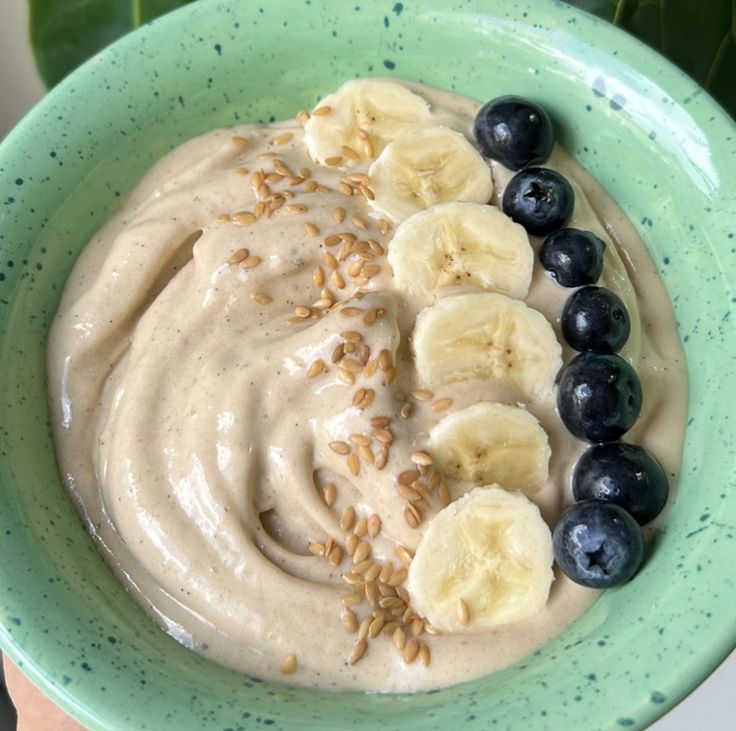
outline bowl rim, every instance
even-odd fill
[[[46,94],[0,143],[0,161],[12,147],[20,142],[27,128],[38,122],[63,99],[71,87],[86,76],[94,66],[106,63],[106,53],[110,47],[123,54],[132,50],[149,33],[176,29],[185,17],[215,8],[222,0],[203,0],[181,7],[147,24],[118,40],[87,61]],[[575,17],[584,24],[590,24],[618,44],[618,58],[634,68],[647,67],[660,69],[658,85],[669,92],[673,99],[681,99],[691,94],[693,89],[701,87],[691,77],[651,48],[624,31],[584,11],[556,1],[556,7]],[[21,647],[7,630],[6,617],[0,618],[0,645],[3,651],[50,697],[61,707],[90,728],[102,728],[99,716],[74,700],[74,695],[60,687],[50,679],[43,667],[25,647]],[[677,704],[701,683],[736,646],[736,619],[721,624],[717,639],[694,660],[691,658],[688,668],[688,679],[669,687],[668,699],[660,705],[656,716],[650,716],[650,721],[662,715]],[[701,89],[701,98],[697,103],[709,106],[715,125],[731,134],[731,140],[736,139],[736,123],[717,101],[705,90]],[[486,15],[493,15],[492,2],[484,2]],[[227,5],[237,0],[225,0]],[[736,142],[732,143],[736,152]]]

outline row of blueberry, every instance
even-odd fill
[[[662,510],[668,495],[668,481],[660,464],[641,447],[616,441],[634,425],[642,406],[642,388],[635,370],[617,354],[630,335],[630,319],[624,303],[612,291],[594,284],[602,274],[605,243],[591,232],[565,227],[572,215],[575,195],[568,181],[556,171],[537,166],[547,161],[554,145],[554,134],[548,115],[541,107],[520,97],[508,96],[492,100],[479,111],[473,129],[482,154],[516,172],[503,193],[502,210],[532,235],[546,237],[539,253],[543,267],[559,285],[576,289],[565,305],[561,317],[562,333],[569,345],[579,353],[560,372],[557,405],[560,418],[573,436],[594,443],[577,462],[572,479],[573,495],[578,502],[563,513],[553,532],[555,558],[562,571],[575,582],[600,589],[626,582],[637,572],[643,560],[644,544],[640,526],[649,522]]]

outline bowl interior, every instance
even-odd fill
[[[687,693],[728,653],[736,637],[730,567],[722,553],[733,550],[736,503],[728,495],[736,469],[736,432],[729,428],[729,386],[736,375],[734,316],[736,272],[736,134],[733,123],[697,85],[629,37],[560,3],[496,1],[345,4],[336,0],[274,1],[260,7],[231,0],[202,0],[144,28],[98,55],[50,94],[0,146],[0,356],[4,388],[0,408],[0,639],[5,650],[51,695],[90,728],[237,729],[262,724],[276,728],[457,728],[465,722],[501,728],[644,727]],[[60,488],[49,431],[45,370],[45,336],[67,276],[79,250],[153,161],[186,138],[214,127],[295,115],[348,77],[393,74],[485,99],[515,92],[544,103],[556,121],[560,140],[610,191],[640,231],[672,298],[691,373],[690,420],[677,501],[641,575],[629,585],[607,593],[579,621],[534,656],[492,676],[436,692],[402,696],[325,693],[260,682],[219,667],[180,647],[147,618],[113,579]]]

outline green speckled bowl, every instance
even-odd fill
[[[4,650],[63,707],[92,729],[300,729],[589,729],[646,726],[697,685],[733,647],[736,636],[734,560],[736,445],[733,386],[736,381],[736,182],[736,128],[722,110],[686,76],[625,35],[558,2],[497,0],[462,2],[268,1],[204,0],[146,27],[103,52],[49,94],[0,147],[0,359],[3,388],[0,411],[0,637]],[[563,144],[614,194],[641,232],[671,293],[691,372],[690,419],[678,500],[643,572],[630,585],[607,593],[579,622],[531,658],[495,675],[441,691],[407,696],[332,694],[263,683],[216,666],[179,646],[152,623],[118,585],[95,550],[59,485],[49,433],[43,342],[64,281],[81,247],[150,164],[174,145],[211,127],[292,115],[349,76],[374,74],[416,79],[484,99],[506,92],[525,93],[544,103],[559,122]]]

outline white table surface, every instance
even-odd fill
[[[27,15],[27,0],[2,0],[0,11],[0,102],[0,140],[43,94],[44,89],[36,74],[26,33]],[[734,651],[718,669],[686,699],[650,727],[650,731],[692,731],[697,728],[706,731],[732,731],[736,726],[733,712],[729,707],[736,692],[736,651]]]

